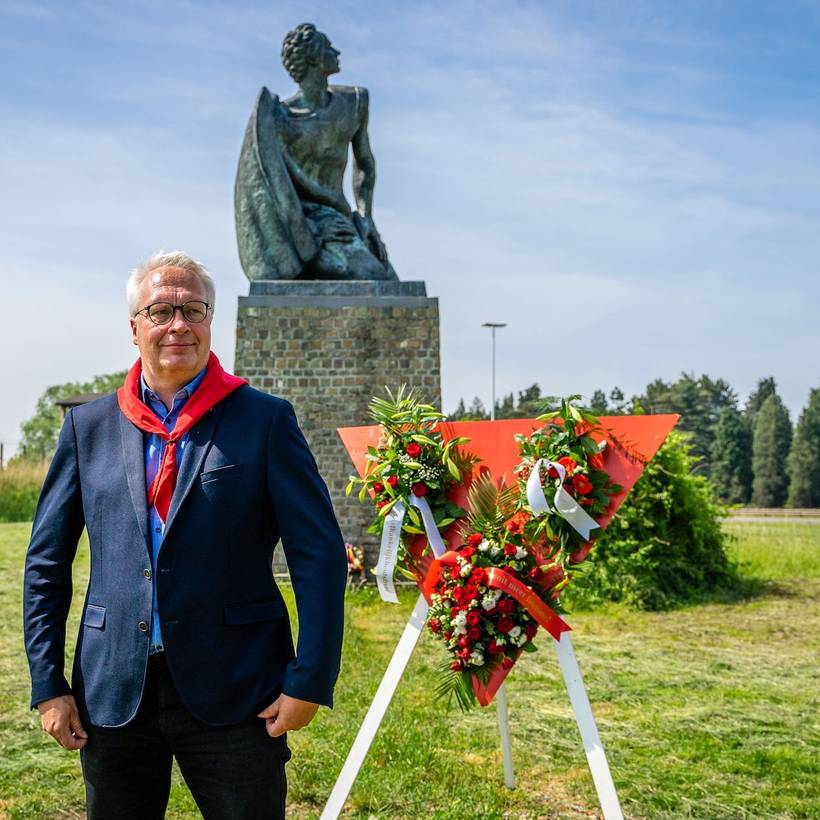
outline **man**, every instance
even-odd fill
[[[37,509],[25,566],[24,629],[32,681],[32,705],[40,711],[43,726],[65,749],[80,749],[89,818],[162,818],[167,804],[173,756],[205,818],[276,818],[284,816],[286,787],[284,765],[290,755],[284,733],[307,726],[321,704],[330,706],[340,659],[346,567],[345,550],[326,489],[288,402],[259,392],[223,371],[210,349],[215,287],[206,269],[182,252],[154,256],[133,272],[127,285],[132,335],[140,356],[118,393],[72,410],[66,418]],[[66,618],[71,600],[71,567],[84,525],[90,542],[91,573],[69,687],[63,672]],[[301,624],[295,657],[286,608],[272,575],[272,552],[280,536],[288,562]]]
[[[316,26],[305,22],[286,35],[282,46],[283,65],[299,87],[293,96],[283,101],[263,87],[252,112],[240,157],[235,187],[235,213],[239,256],[244,270],[249,279],[333,279],[394,280],[398,279],[373,220],[373,198],[376,179],[376,165],[368,137],[369,99],[367,88],[327,84],[329,76],[340,71],[339,52]],[[353,155],[352,185],[357,210],[351,210],[342,188],[350,150]]]

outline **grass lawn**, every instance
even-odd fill
[[[820,818],[820,742],[818,738],[818,627],[820,623],[820,526],[788,522],[729,522],[725,524],[736,537],[731,550],[747,576],[758,580],[759,595],[731,604],[710,604],[663,613],[638,613],[617,609],[572,615],[573,640],[625,814],[631,818]],[[507,681],[518,789],[504,789],[494,708],[463,715],[434,702],[435,670],[443,650],[423,635],[347,805],[345,817],[457,818],[490,817],[597,818],[596,796],[550,640],[539,632],[539,652],[524,656]],[[21,637],[21,572],[29,525],[0,524],[0,818],[82,818],[83,794],[78,755],[63,751],[40,730],[37,714],[28,710],[28,678]],[[311,727],[289,738],[295,754],[289,768],[291,817],[317,817],[336,777],[416,597],[407,591],[400,606],[383,605],[370,590],[349,595],[344,662],[332,713],[323,709]],[[168,814],[173,819],[199,816],[177,773]],[[75,574],[77,594],[68,632],[74,639],[87,571],[86,547],[81,546]]]

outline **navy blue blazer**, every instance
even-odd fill
[[[233,725],[257,714],[281,693],[332,707],[332,691],[340,666],[346,562],[345,549],[326,488],[288,402],[243,385],[223,400],[193,427],[181,461],[156,570],[158,605],[168,666],[182,700],[194,716],[211,725]],[[150,639],[152,580],[142,432],[121,414],[115,396],[108,396],[68,412],[39,500],[25,564],[24,633],[32,680],[32,706],[49,698],[73,692],[82,719],[98,726],[120,726],[135,716],[143,693]],[[69,688],[64,673],[66,619],[72,595],[71,567],[84,525],[90,541],[91,570]],[[272,575],[272,552],[281,536],[295,593],[300,625],[295,656],[286,607]]]

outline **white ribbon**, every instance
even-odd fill
[[[437,526],[429,504],[425,497],[419,497],[412,493],[410,494],[410,504],[418,509],[421,514],[426,536],[434,557],[439,558],[444,554],[446,550],[440,533]]]
[[[399,547],[401,530],[407,509],[403,501],[397,501],[385,517],[376,571],[377,586],[382,600],[392,603],[399,603],[393,582]],[[427,539],[434,556],[439,559],[446,550],[427,499],[411,493],[409,500],[410,505],[417,508],[421,515]]]
[[[401,530],[406,511],[406,507],[402,501],[397,501],[385,517],[376,571],[377,586],[381,597],[385,602],[399,603],[396,593],[393,580],[398,554]]]
[[[551,510],[543,490],[540,477],[540,467],[542,463],[556,470],[560,480],[559,486],[554,497],[553,504],[556,512],[568,522],[582,537],[585,541],[589,539],[591,530],[599,528],[598,523],[584,511],[578,502],[564,488],[566,473],[565,468],[559,463],[555,463],[545,459],[538,459],[531,472],[527,482],[527,498],[533,513],[537,515]]]

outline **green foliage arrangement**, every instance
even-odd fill
[[[0,523],[32,521],[40,491],[48,466],[48,461],[33,462],[21,461],[12,461],[5,469],[0,470]]]
[[[605,601],[619,601],[638,609],[659,610],[705,598],[711,593],[734,589],[738,583],[734,568],[726,554],[726,536],[721,528],[723,512],[707,479],[691,472],[697,460],[687,435],[674,430],[648,466],[610,524],[596,541],[591,562],[584,563],[584,582],[568,588],[563,600],[568,605],[590,607]]]

